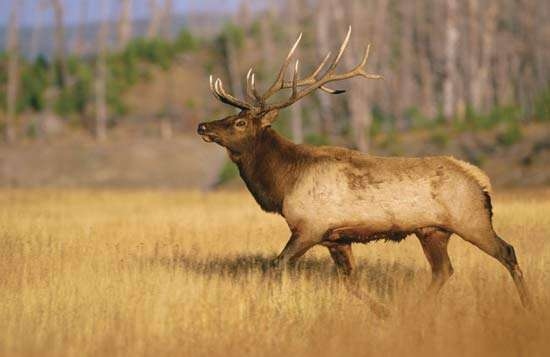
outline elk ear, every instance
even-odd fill
[[[261,126],[264,127],[271,125],[276,119],[278,115],[279,111],[276,109],[272,109],[274,110],[269,111],[262,116],[260,120],[261,120]]]

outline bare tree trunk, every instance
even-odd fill
[[[491,96],[488,92],[488,87],[489,73],[493,51],[493,45],[496,27],[497,5],[496,1],[489,1],[481,11],[478,0],[469,0],[469,49],[468,62],[469,102],[476,111],[483,111],[487,109]],[[483,23],[483,29],[480,28],[480,23]]]
[[[316,21],[316,46],[320,57],[325,56],[329,52],[331,47],[330,22],[330,0],[319,0]],[[331,99],[329,95],[320,91],[316,91],[317,95],[319,99],[321,124],[321,134],[333,141],[335,134],[335,130],[332,109]]]
[[[78,26],[76,32],[76,36],[74,44],[74,52],[76,56],[81,56],[85,53],[86,49],[85,38],[85,30],[87,19],[88,4],[88,0],[80,0],[80,10]]]
[[[240,0],[239,5],[237,12],[238,23],[244,28],[248,28],[251,24],[252,20],[252,13],[249,0]]]
[[[107,50],[108,24],[108,0],[101,0],[101,22],[99,32],[97,38],[97,42],[98,46],[97,50],[96,67],[95,90],[96,118],[96,129],[95,133],[97,141],[103,141],[107,139],[107,113],[106,92],[107,88],[106,84],[107,78],[106,55]]]
[[[302,106],[301,102],[297,102],[290,107],[291,113],[291,129],[293,141],[297,143],[302,143],[304,139],[303,131],[302,114]],[[289,37],[292,38],[299,32],[300,22],[300,17],[299,6],[302,4],[295,0],[290,0],[288,4],[290,18],[288,19],[290,24],[289,28],[290,32]]]
[[[431,34],[431,30],[433,26],[431,13],[426,12],[426,1],[422,1],[422,6],[416,6],[416,19],[424,19],[421,21],[417,21],[417,30],[419,38],[417,42],[418,50],[418,66],[420,81],[420,101],[423,114],[430,118],[434,118],[436,114],[435,98],[434,93],[434,77],[432,67],[430,45],[433,41],[433,37]]]
[[[30,42],[30,58],[33,59],[37,57],[39,53],[39,47],[43,24],[43,15],[42,13],[45,9],[45,3],[38,3],[35,8],[35,13],[34,20],[31,37]]]
[[[368,101],[369,91],[369,86],[373,83],[366,83],[367,81],[359,79],[355,79],[350,82],[350,90],[347,94],[349,99],[348,104],[350,112],[352,132],[354,145],[360,151],[367,152],[369,148],[369,131],[372,120],[371,108]],[[351,26],[360,34],[364,29],[364,24],[359,23],[363,17],[362,12],[363,7],[359,4],[359,0],[351,0],[348,4],[349,21]],[[357,51],[359,36],[355,36],[353,41],[355,46],[348,48],[347,53],[344,57],[345,66],[352,69],[357,60],[359,51]],[[333,1],[333,14],[337,23],[341,28],[345,28],[345,9],[341,3],[337,1]]]
[[[160,119],[160,127],[161,137],[166,140],[171,139],[173,135],[173,129],[172,125],[174,114],[173,96],[174,88],[174,77],[169,73],[166,77],[165,86],[166,91],[164,97],[165,98],[164,109]],[[162,31],[162,37],[167,40],[171,40],[172,36],[172,22],[173,4],[172,0],[165,0],[163,12]]]
[[[67,69],[65,51],[65,40],[64,17],[64,9],[61,0],[51,0],[51,5],[53,9],[54,14],[55,32],[55,56],[54,54],[55,60],[59,66],[60,74],[59,72],[61,86],[64,86],[67,79]]]
[[[120,51],[125,48],[130,40],[131,39],[133,30],[132,25],[132,16],[133,0],[121,0],[121,8],[118,26],[118,47]]]
[[[406,111],[417,105],[418,101],[416,99],[415,93],[417,92],[413,76],[416,72],[413,67],[414,31],[414,23],[413,25],[415,7],[419,5],[411,1],[402,1],[400,4],[401,30],[400,51],[401,54],[399,76],[400,81],[399,96],[400,100],[396,102],[399,104],[398,126],[404,128],[406,124],[404,121]]]
[[[17,94],[19,82],[19,52],[18,35],[19,27],[18,8],[20,5],[17,0],[12,0],[12,5],[8,27],[7,42],[8,67],[7,70],[7,107],[5,131],[5,135],[6,141],[10,143],[16,141],[16,131],[15,126],[16,114]]]
[[[164,5],[162,11],[162,16],[161,33],[162,37],[166,40],[172,40],[173,34],[172,30],[173,24],[173,0],[165,0]]]
[[[268,10],[267,19],[260,22],[261,38],[262,58],[264,64],[264,69],[267,73],[271,73],[274,68],[273,61],[275,57],[276,53],[276,49],[274,45],[274,41],[271,35],[271,31],[270,26],[273,20],[277,15],[275,10],[272,5]]]
[[[149,5],[150,19],[147,31],[146,37],[150,39],[154,38],[158,36],[161,24],[163,12],[162,7],[157,3],[161,0],[148,0]]]
[[[234,44],[230,42],[232,40],[228,38],[225,42],[225,50],[227,58],[227,67],[229,78],[229,82],[231,83],[231,87],[234,93],[243,93],[242,86],[240,79],[240,70],[238,56],[238,52],[235,48]]]
[[[447,121],[452,120],[455,113],[456,105],[456,81],[457,75],[456,56],[457,44],[459,35],[457,21],[458,11],[457,0],[446,0],[445,3],[446,10],[445,39],[445,73],[443,87],[443,113]]]

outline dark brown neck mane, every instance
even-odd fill
[[[254,198],[264,211],[282,214],[282,207],[285,194],[291,189],[300,173],[300,169],[309,157],[306,149],[300,145],[295,144],[279,135],[271,127],[266,127],[255,139],[253,145],[248,151],[237,156],[230,155],[231,159],[237,164],[241,177]]]

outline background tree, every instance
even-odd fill
[[[122,50],[126,47],[132,36],[133,29],[132,22],[132,16],[133,0],[120,0],[120,14],[118,24],[118,49]]]
[[[445,61],[445,69],[443,81],[443,113],[446,119],[449,121],[453,119],[455,113],[456,97],[456,81],[458,77],[457,72],[456,58],[457,52],[457,44],[459,35],[458,26],[458,6],[456,0],[445,0],[445,13],[446,17],[445,30],[445,51],[444,55]]]
[[[96,125],[95,132],[96,137],[99,141],[103,141],[107,139],[107,87],[107,66],[106,62],[107,52],[107,41],[109,33],[108,20],[108,12],[109,0],[101,0],[100,4],[102,16],[100,26],[97,37],[96,77],[95,80],[95,121]]]
[[[5,132],[5,137],[7,142],[12,142],[16,140],[16,130],[17,100],[19,80],[19,38],[18,34],[19,30],[19,7],[21,2],[17,0],[12,0],[7,36],[7,54],[8,58],[7,75],[7,94]]]

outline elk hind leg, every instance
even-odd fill
[[[453,273],[453,269],[447,250],[448,243],[451,233],[441,229],[433,227],[427,227],[416,230],[415,233],[419,240],[423,249],[425,255],[431,267],[432,273],[432,279],[427,291],[431,295],[437,294]]]
[[[532,301],[524,280],[522,271],[519,266],[515,252],[514,247],[505,241],[496,234],[490,226],[476,232],[459,234],[462,238],[476,246],[484,252],[498,260],[509,272],[513,280],[523,306],[527,308],[532,307]]]

